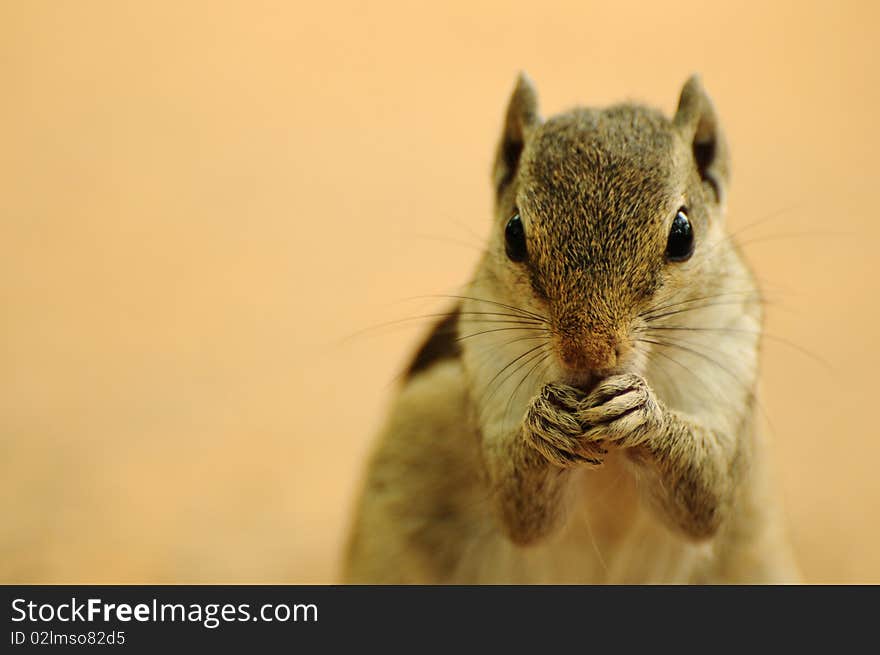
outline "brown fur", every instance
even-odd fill
[[[496,196],[495,228],[462,303],[419,352],[371,461],[347,552],[345,578],[354,582],[775,582],[796,580],[754,422],[761,312],[760,295],[750,273],[724,230],[724,206],[729,178],[728,151],[713,108],[696,77],[686,82],[673,120],[649,108],[626,103],[605,109],[576,109],[542,123],[533,86],[522,76],[510,100],[493,173]],[[684,205],[696,236],[693,257],[683,262],[668,262],[664,250],[673,216]],[[505,224],[515,212],[522,216],[528,252],[525,262],[512,262],[505,253]]]

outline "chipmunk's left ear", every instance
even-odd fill
[[[516,85],[507,106],[501,138],[497,148],[492,174],[497,200],[508,187],[515,177],[518,169],[527,134],[531,129],[540,123],[537,94],[530,78],[522,71],[517,78]]]
[[[730,173],[730,168],[728,148],[712,102],[704,90],[699,75],[692,75],[683,87],[673,123],[687,143],[691,144],[694,163],[708,193],[708,197],[718,204],[722,204],[726,196]]]

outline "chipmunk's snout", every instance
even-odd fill
[[[577,333],[562,335],[559,340],[559,357],[561,365],[569,372],[573,378],[589,377],[594,378],[603,378],[613,374],[620,365],[626,353],[625,341],[616,334],[605,332],[585,330]]]

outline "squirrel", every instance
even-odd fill
[[[730,172],[729,151],[712,103],[696,74],[684,84],[674,117],[633,102],[598,109],[582,107],[542,120],[533,83],[521,73],[508,105],[492,172],[496,208],[491,235],[471,281],[414,356],[369,463],[344,555],[344,580],[349,583],[415,584],[552,583],[788,583],[800,580],[767,464],[768,447],[756,425],[756,398],[763,302],[755,279],[724,226]]]

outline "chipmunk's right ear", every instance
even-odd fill
[[[525,73],[520,73],[514,90],[508,105],[502,135],[497,149],[493,171],[493,180],[496,193],[499,197],[510,184],[516,175],[528,131],[540,123],[537,96],[531,81]]]
[[[685,84],[681,92],[678,108],[673,120],[674,124],[685,140],[691,147],[694,163],[705,187],[708,187],[715,202],[723,204],[729,182],[730,166],[727,144],[712,102],[703,87],[699,75],[692,75]]]

